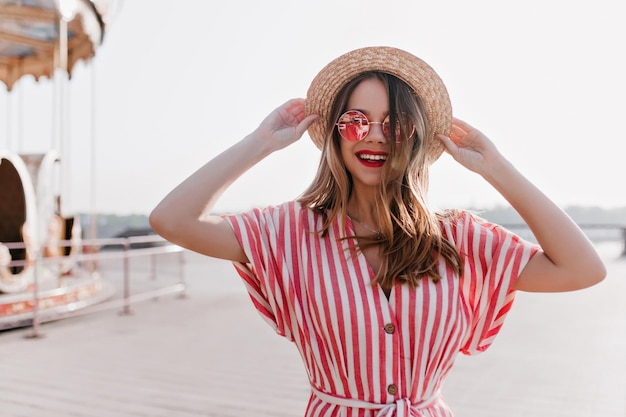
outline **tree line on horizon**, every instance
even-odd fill
[[[141,232],[148,234],[153,234],[148,221],[148,215],[140,214],[121,215],[117,214],[96,214],[97,226],[97,237],[102,238],[116,237]],[[584,226],[599,226],[603,225],[626,228],[626,207],[613,208],[609,209],[595,206],[571,206],[564,209],[577,224]],[[509,225],[520,226],[524,224],[519,215],[510,206],[499,206],[491,208],[469,208],[467,209],[489,221],[503,225]],[[91,214],[79,214],[84,236],[90,231]]]
[[[577,205],[575,206],[570,206],[564,209],[567,214],[578,224],[582,226],[601,225],[605,225],[619,227],[626,227],[626,207],[612,208],[609,209],[596,206],[583,206]],[[524,223],[518,213],[509,206],[500,206],[488,209],[469,209],[469,210],[494,223],[520,225]]]

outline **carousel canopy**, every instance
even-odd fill
[[[42,77],[51,77],[56,68],[64,70],[70,75],[75,63],[80,60],[90,60],[95,54],[95,50],[103,41],[105,29],[105,17],[111,6],[111,1],[98,0],[0,0],[0,79],[10,91],[15,83],[23,76],[32,75],[38,80]],[[67,31],[62,30],[66,23]]]

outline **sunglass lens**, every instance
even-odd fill
[[[369,129],[369,124],[367,118],[363,113],[356,111],[346,111],[339,119],[337,125],[339,133],[344,139],[351,141],[360,141],[367,136]]]
[[[402,130],[404,129],[408,139],[414,135],[415,128],[409,117],[405,114],[401,114],[397,119],[395,125],[395,133],[394,138],[396,143],[402,142]],[[388,115],[383,122],[382,127],[384,136],[389,140],[391,139],[390,130],[391,130],[390,123],[390,119]]]
[[[390,123],[390,117],[386,116],[382,123],[382,128],[383,134],[387,140],[390,140],[390,132],[391,128]],[[395,139],[397,143],[401,137],[400,131],[400,127],[398,123],[396,123],[396,132]]]

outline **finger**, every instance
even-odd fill
[[[311,114],[303,119],[296,127],[296,133],[298,137],[302,136],[307,129],[309,128],[312,123],[319,119],[319,115],[315,114]]]
[[[442,134],[438,134],[436,137],[442,142],[447,153],[453,155],[457,152],[458,148],[458,147],[451,138]]]
[[[295,98],[287,101],[282,107],[289,113],[296,117],[300,120],[303,118],[304,112],[304,99],[299,98]]]
[[[296,106],[304,106],[304,104],[305,100],[302,98],[293,98],[289,100],[283,105],[287,108],[290,108]]]
[[[281,118],[285,124],[291,126],[295,126],[301,122],[305,118],[304,103],[304,99],[291,99],[285,103],[279,108],[277,110]]]
[[[453,127],[455,126],[465,131],[466,133],[472,130],[475,130],[475,128],[466,122],[462,120],[457,118],[453,118]]]
[[[458,141],[468,133],[468,131],[466,131],[460,127],[454,124],[453,125],[451,131],[451,139],[455,141]]]

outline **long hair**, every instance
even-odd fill
[[[352,190],[352,179],[342,160],[340,148],[341,140],[334,123],[346,109],[348,101],[356,86],[366,79],[379,79],[386,87],[389,99],[389,114],[405,114],[414,124],[415,132],[411,138],[406,136],[411,133],[404,130],[404,125],[400,126],[402,138],[401,142],[390,141],[390,155],[386,163],[375,204],[375,217],[383,235],[380,240],[369,237],[352,236],[347,239],[359,238],[358,246],[362,250],[368,247],[381,245],[381,266],[374,279],[374,283],[380,284],[383,288],[390,288],[397,283],[406,283],[412,288],[417,287],[421,279],[427,276],[437,282],[441,278],[438,267],[439,256],[460,276],[462,271],[462,259],[452,244],[443,238],[440,222],[455,215],[453,211],[437,213],[429,210],[425,199],[428,189],[427,145],[423,139],[429,137],[429,126],[421,100],[408,85],[393,75],[380,72],[367,72],[350,81],[337,95],[325,127],[326,137],[317,173],[312,183],[298,200],[301,204],[322,215],[324,220],[320,234],[325,235],[333,221],[339,216],[343,219],[347,214],[347,206]],[[396,118],[391,117],[390,132],[396,132]]]

